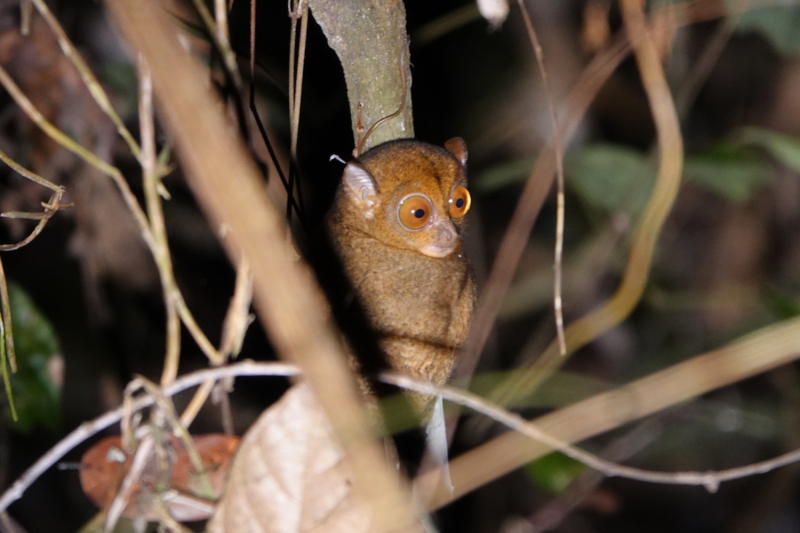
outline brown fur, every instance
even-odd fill
[[[454,185],[466,185],[465,165],[466,150],[461,139],[448,142],[448,150],[415,141],[396,141],[382,145],[364,154],[356,170],[366,170],[377,185],[374,196],[366,203],[348,186],[348,169],[327,221],[328,233],[372,329],[376,332],[378,344],[394,370],[441,384],[448,378],[453,368],[457,351],[466,338],[476,292],[472,270],[463,252],[459,237],[452,252],[443,257],[431,257],[420,252],[423,246],[440,239],[437,234],[455,229],[455,235],[460,235],[463,219],[453,221],[449,216],[448,201]],[[417,192],[425,194],[433,203],[435,223],[418,232],[407,231],[397,220],[397,205],[407,194]],[[412,395],[414,405],[425,412],[430,402],[427,397]]]

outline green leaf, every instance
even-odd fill
[[[795,172],[800,173],[800,138],[765,129],[753,127],[748,127],[743,129],[734,137],[741,143],[757,146],[765,150],[779,162]]]
[[[527,475],[542,489],[552,495],[557,495],[563,492],[567,489],[574,479],[578,477],[586,468],[583,464],[559,452],[554,452],[528,464],[523,468]]]
[[[782,6],[771,6],[754,9],[742,13],[739,17],[736,30],[756,31],[764,35],[781,53],[800,53],[800,6],[794,5],[784,5]]]
[[[708,189],[733,202],[744,202],[750,199],[753,195],[765,182],[769,174],[769,167],[766,161],[757,155],[730,142],[722,142],[711,149],[699,154],[687,156],[684,163],[684,176],[687,181],[693,182]]]
[[[18,371],[11,375],[11,383],[19,420],[13,423],[14,428],[22,432],[28,432],[39,426],[52,430],[56,429],[60,419],[61,405],[61,378],[63,367],[63,358],[60,353],[58,340],[51,325],[44,315],[39,311],[27,293],[18,284],[8,283]]]
[[[786,166],[800,173],[800,139],[771,131],[748,127],[730,141],[723,141],[709,149],[684,157],[684,178],[733,202],[747,202],[766,181],[771,171],[765,158],[742,145],[749,144],[761,147]],[[648,199],[656,174],[654,165],[648,163],[648,158],[644,153],[621,145],[599,143],[584,146],[570,152],[565,161],[565,175],[572,192],[591,208],[607,212],[623,212],[635,216],[643,209]],[[476,188],[486,192],[526,179],[534,162],[525,158],[489,168],[478,176]]]
[[[609,212],[622,210],[632,213],[639,212],[645,204],[653,179],[653,172],[648,168],[645,155],[636,150],[613,144],[595,144],[582,147],[572,152],[565,161],[565,170],[566,178],[574,193],[580,197],[585,203],[594,208]]]

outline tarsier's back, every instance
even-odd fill
[[[452,371],[458,349],[465,340],[475,300],[475,287],[472,270],[463,252],[460,236],[464,217],[470,206],[470,196],[466,186],[466,147],[461,139],[453,139],[446,144],[446,149],[414,141],[396,141],[380,145],[346,166],[334,207],[326,220],[329,237],[353,291],[333,306],[358,305],[387,364],[396,371],[440,383],[444,382]],[[423,411],[429,403],[428,399],[412,394],[414,404]]]

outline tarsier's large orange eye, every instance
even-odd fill
[[[452,219],[458,219],[464,216],[471,206],[471,196],[467,189],[461,185],[457,185],[452,192],[449,201],[449,213]]]
[[[409,196],[402,200],[398,208],[398,217],[402,225],[408,230],[415,231],[422,229],[427,224],[431,217],[433,211],[431,203],[429,199],[422,195],[415,194]]]

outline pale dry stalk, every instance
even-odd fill
[[[370,504],[375,530],[387,530],[412,524],[414,520],[408,495],[401,487],[396,473],[388,469],[369,429],[366,413],[337,335],[334,331],[321,294],[308,267],[294,258],[293,251],[285,241],[286,228],[263,188],[257,169],[227,121],[219,103],[208,90],[203,71],[177,46],[174,32],[153,1],[109,0],[108,5],[119,27],[131,45],[143,54],[151,68],[155,90],[160,102],[164,124],[178,147],[188,181],[213,226],[230,228],[230,238],[223,241],[232,258],[242,254],[252,267],[257,306],[263,323],[277,351],[281,356],[298,362],[327,416],[353,467],[355,489]]]
[[[567,351],[564,329],[562,295],[562,274],[565,204],[565,192],[563,156],[564,149],[560,131],[558,116],[552,90],[549,81],[545,64],[544,55],[534,27],[523,0],[517,0],[537,62],[541,77],[553,127],[553,147],[556,169],[557,199],[556,234],[553,269],[554,273],[553,300],[558,347],[560,355],[566,355]]]

